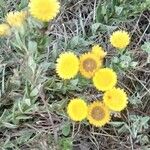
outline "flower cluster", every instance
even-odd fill
[[[56,70],[57,73],[60,78],[65,79],[69,79],[74,78],[80,71],[80,74],[84,77],[88,79],[92,79],[93,83],[93,84],[98,91],[104,92],[102,99],[102,102],[101,100],[97,100],[92,103],[88,104],[82,99],[78,98],[76,99],[72,99],[69,103],[67,108],[67,112],[70,118],[74,121],[81,121],[85,119],[86,117],[89,121],[89,123],[95,126],[100,127],[104,125],[110,121],[111,112],[117,111],[117,112],[121,111],[126,108],[128,102],[128,98],[126,93],[123,89],[116,87],[117,81],[117,74],[113,69],[106,67],[103,66],[103,61],[107,53],[105,52],[103,48],[97,45],[95,45],[90,52],[83,54],[78,58],[73,52],[67,52],[60,54],[59,58],[57,59]],[[116,31],[111,35],[110,40],[111,44],[115,47],[121,49],[125,48],[129,43],[130,42],[130,38],[128,33],[124,31]]]
[[[83,99],[72,99],[68,105],[67,110],[67,112],[71,119],[75,121],[81,121],[86,118],[88,119],[90,123],[96,126],[102,126],[109,122],[110,118],[110,112],[108,108],[107,108],[105,104],[99,101],[96,101],[88,105],[86,103]]]
[[[10,12],[6,15],[5,19],[5,23],[0,24],[0,36],[6,36],[10,35],[11,31],[11,28],[18,28],[22,26],[26,18],[27,13],[24,11],[19,11],[21,12],[17,11],[13,11],[15,12]]]
[[[67,108],[67,112],[70,118],[74,121],[81,121],[85,119],[86,117],[89,121],[89,123],[95,126],[100,127],[104,125],[110,121],[112,111],[120,111],[124,109],[127,105],[127,95],[124,91],[123,89],[118,88],[114,88],[104,93],[102,100],[97,100],[89,104],[86,103],[85,100],[78,98],[70,100],[70,101]]]
[[[90,79],[91,78],[92,78],[99,69],[100,68],[101,68],[103,64],[103,60],[106,55],[106,53],[102,48],[97,45],[95,45],[90,52],[83,54],[78,58],[73,52],[65,52],[61,54],[57,60],[56,69],[57,74],[63,79],[70,79],[75,77],[78,73],[78,72],[86,78]]]
[[[95,88],[99,91],[104,92],[102,100],[97,100],[93,102],[88,104],[81,98],[73,99],[68,103],[67,112],[70,118],[75,121],[81,121],[86,118],[88,119],[90,124],[97,126],[102,126],[109,122],[111,117],[111,111],[122,111],[127,105],[128,101],[127,95],[124,90],[116,86],[117,82],[117,74],[112,68],[104,67],[104,59],[107,54],[102,47],[98,45],[94,45],[90,51],[79,56],[72,52],[65,52],[61,54],[57,60],[56,67],[56,72],[60,78],[66,80],[74,78],[78,73],[87,79],[91,79]],[[10,35],[12,28],[18,28],[22,27],[26,19],[28,14],[40,21],[47,22],[51,20],[56,17],[59,12],[60,8],[60,3],[56,0],[30,0],[28,7],[29,12],[27,11],[18,11],[10,12],[6,15],[4,23],[0,24],[0,36],[5,36]],[[116,48],[120,49],[124,49],[130,42],[130,36],[126,31],[120,30],[113,33],[110,38],[110,43]]]
[[[32,16],[40,21],[45,22],[47,22],[55,18],[59,11],[60,7],[60,3],[56,0],[30,0],[28,7],[29,7],[29,12],[27,11],[12,11],[7,14],[6,15],[5,19],[5,23],[0,24],[0,35],[1,37],[10,35],[11,31],[11,28],[20,28],[24,23],[27,16],[27,14],[31,14],[31,16]]]

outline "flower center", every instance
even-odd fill
[[[108,98],[110,100],[113,98],[109,95]]]
[[[86,71],[91,72],[96,69],[97,65],[95,61],[96,60],[94,60],[90,58],[86,59],[83,63],[83,67]]]
[[[103,119],[105,115],[104,111],[101,107],[97,106],[96,107],[95,106],[91,112],[91,116],[94,117],[92,118],[98,121]]]

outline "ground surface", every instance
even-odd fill
[[[39,67],[33,80],[31,70],[26,65],[26,57],[22,58],[14,48],[9,46],[7,42],[3,43],[3,40],[0,39],[0,102],[0,149],[7,150],[53,150],[57,149],[64,150],[70,150],[72,146],[74,150],[150,150],[150,123],[149,119],[150,113],[150,64],[147,60],[148,55],[141,47],[145,41],[150,41],[150,21],[149,0],[104,0],[61,0],[62,9],[60,13],[56,19],[41,30],[41,34],[46,34],[50,37],[42,41],[37,38],[41,43],[39,44],[39,53],[36,58],[36,62]],[[89,126],[86,122],[81,124],[77,123],[75,124],[71,122],[66,115],[65,111],[67,100],[76,96],[83,96],[90,101],[101,98],[101,93],[96,92],[90,82],[88,87],[84,80],[81,82],[74,80],[67,86],[59,80],[54,71],[54,64],[59,52],[68,49],[75,50],[78,54],[87,51],[95,43],[101,44],[108,53],[105,63],[111,65],[119,70],[119,81],[118,85],[126,90],[129,96],[129,105],[127,109],[119,114],[115,114],[111,123],[101,128],[96,128]],[[110,64],[110,59],[114,57],[116,53],[109,43],[109,36],[114,29],[123,29],[128,31],[132,37],[132,41],[128,48],[129,53],[124,55],[123,59],[123,66],[119,67],[115,64]],[[7,1],[0,0],[0,21],[2,21],[5,14],[11,10],[25,8],[28,1],[15,1],[11,0]],[[40,49],[42,44],[48,42],[50,46]],[[33,87],[40,86],[40,91],[37,92]],[[136,66],[130,66],[131,62],[135,62]]]

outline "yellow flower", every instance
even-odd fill
[[[111,44],[115,47],[121,49],[125,48],[129,43],[130,41],[130,37],[128,33],[128,32],[120,30],[116,31],[111,35],[110,40]]]
[[[100,59],[93,54],[91,53],[87,53],[80,56],[80,72],[84,77],[89,78],[93,77],[97,69],[98,70],[102,65],[102,63],[98,60]]]
[[[94,45],[92,48],[92,51],[90,51],[98,57],[98,58],[102,59],[106,56],[107,52],[104,51],[103,48],[98,45]]]
[[[62,54],[61,54],[57,60],[56,69],[56,71],[60,78],[61,77],[63,79],[70,79],[76,76],[79,70],[79,61],[77,57],[74,53],[70,52],[66,52]]]
[[[93,78],[93,82],[96,88],[101,91],[106,91],[111,89],[116,85],[117,81],[117,76],[116,74],[112,69],[108,68],[102,68],[104,69],[99,69],[95,74]]]
[[[90,124],[94,125],[95,126],[100,127],[104,125],[110,121],[110,113],[108,109],[102,102],[96,101],[94,102],[88,106],[88,112],[87,119],[89,120]]]
[[[106,106],[113,111],[120,111],[124,109],[127,105],[128,102],[127,101],[128,97],[127,99],[127,94],[125,93],[123,89],[118,88],[115,88],[111,89],[112,90],[106,92],[103,97],[103,100]]]
[[[74,121],[81,121],[87,117],[87,105],[84,101],[84,100],[78,98],[76,99],[72,99],[68,105],[67,110],[67,112],[70,118]]]
[[[18,11],[14,12],[9,12],[6,17],[6,20],[10,26],[15,27],[21,27],[23,24],[25,20],[27,13],[23,11],[19,12]]]
[[[31,0],[29,4],[29,10],[32,16],[42,21],[48,22],[49,21],[53,19],[58,14],[60,7],[60,3],[56,0]]]
[[[6,36],[10,34],[10,28],[7,24],[3,23],[1,24],[0,25],[0,36]]]

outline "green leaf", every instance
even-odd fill
[[[18,127],[18,126],[7,122],[3,122],[3,126],[7,128],[14,129]]]
[[[72,150],[72,139],[71,138],[67,138],[63,137],[64,138],[61,138],[59,142],[59,146],[61,150]]]
[[[37,51],[37,42],[33,41],[29,41],[28,44],[28,49],[31,54],[32,54]]]
[[[101,24],[102,23],[96,23],[92,25],[91,30],[92,28],[92,33],[95,34],[96,34],[97,31]]]
[[[87,41],[83,38],[79,36],[74,36],[70,41],[70,43],[69,44],[71,49],[74,49],[78,47],[84,47],[89,45],[94,42],[92,41]]]
[[[29,56],[28,59],[28,65],[32,70],[33,73],[35,73],[36,67],[36,63],[32,56]]]
[[[68,136],[70,132],[70,123],[66,123],[63,127],[62,129],[62,133],[64,136]]]
[[[130,127],[126,124],[122,125],[124,126],[120,126],[122,127],[118,129],[118,133],[120,134],[121,133],[129,132],[128,131],[132,134]]]
[[[0,0],[0,5],[1,7],[5,5],[5,0]]]
[[[145,42],[141,47],[141,49],[150,54],[150,42]]]
[[[142,117],[141,120],[141,124],[143,127],[146,123],[147,125],[147,123],[150,119],[150,117],[148,116],[144,116],[146,117]]]
[[[118,27],[116,26],[111,26],[100,23],[99,30],[103,31],[107,31],[112,32],[113,31]]]
[[[104,6],[104,4],[99,3],[99,5],[97,6],[97,10],[96,10],[96,20],[97,22],[104,22],[104,14],[106,14],[106,8],[105,8],[106,6]],[[106,5],[106,4],[105,5]]]
[[[115,127],[119,127],[125,124],[124,122],[119,122],[115,121],[117,122],[110,122],[109,124],[113,125]]]
[[[24,100],[27,105],[30,106],[31,104],[31,100],[26,98],[25,100]]]
[[[26,7],[27,7],[28,3],[28,0],[21,0],[20,4],[19,5],[19,9],[21,10]]]
[[[119,63],[119,58],[117,57],[113,57],[112,59],[112,63]]]
[[[21,116],[17,116],[16,119],[18,120],[22,120],[31,119],[33,117],[25,115],[19,115]]]
[[[23,41],[22,37],[20,36],[19,31],[15,31],[15,41],[16,45],[19,45],[16,47],[19,47],[24,50],[27,51],[25,44]]]
[[[61,89],[63,87],[63,83],[56,83],[57,89]]]
[[[77,85],[79,81],[79,79],[73,79],[75,80],[71,80],[70,82],[72,86],[77,86]]]
[[[138,64],[139,63],[134,61],[130,63],[130,66],[133,68],[137,66]]]
[[[123,10],[123,7],[121,7],[115,6],[115,11],[117,15],[120,15]]]
[[[20,134],[22,135],[17,139],[17,143],[20,144],[27,143],[27,142],[31,137],[33,133],[32,131],[28,132],[30,131],[24,131]]]
[[[31,91],[30,96],[33,97],[37,96],[40,90],[41,86],[41,84],[38,85]]]

